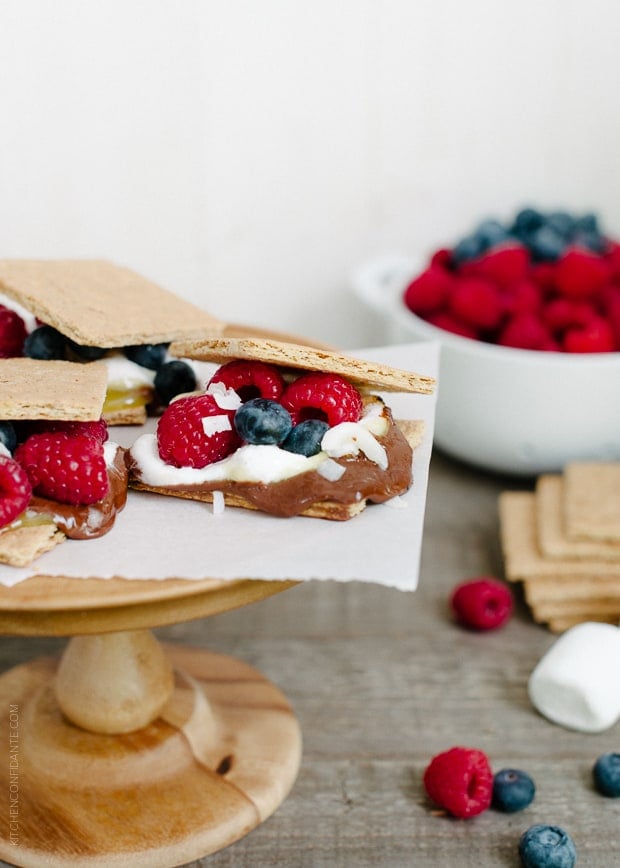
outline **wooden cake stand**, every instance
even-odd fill
[[[0,859],[25,868],[76,866],[171,868],[210,854],[241,838],[275,811],[292,788],[302,755],[299,725],[284,695],[258,671],[235,659],[206,651],[159,645],[149,628],[205,617],[252,603],[289,588],[295,582],[187,580],[143,581],[50,578],[38,575],[12,588],[0,587],[0,632],[8,635],[71,636],[61,659],[45,658],[22,664],[0,676],[0,706],[10,750],[5,750],[5,775],[0,791]]]

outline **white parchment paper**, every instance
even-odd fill
[[[216,516],[211,505],[141,492],[130,492],[125,509],[119,514],[112,530],[102,538],[86,541],[67,541],[39,558],[30,568],[19,569],[0,565],[0,583],[9,586],[36,574],[89,578],[164,579],[220,579],[323,580],[372,582],[405,590],[415,590],[418,578],[429,465],[433,435],[436,395],[384,394],[395,418],[425,420],[424,440],[414,453],[414,484],[406,495],[382,505],[369,505],[360,515],[343,523],[306,517],[278,518],[254,511],[231,508]],[[439,348],[437,343],[419,343],[351,351],[351,355],[409,370],[437,378]],[[144,429],[112,428],[110,438],[128,446]]]

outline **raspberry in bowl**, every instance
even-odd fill
[[[435,341],[441,345],[435,444],[447,454],[485,470],[522,477],[560,470],[570,460],[620,459],[620,403],[617,385],[620,379],[620,245],[600,231],[595,217],[522,209],[511,222],[483,221],[475,231],[449,248],[438,249],[423,261],[409,256],[387,256],[365,264],[354,273],[353,288],[358,298],[381,316],[386,329],[382,342]]]

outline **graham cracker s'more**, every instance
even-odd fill
[[[0,293],[38,320],[32,331],[39,331],[39,342],[34,341],[31,334],[26,340],[27,354],[40,359],[60,358],[83,362],[102,357],[109,367],[108,392],[103,414],[111,424],[138,424],[145,421],[147,405],[153,400],[155,380],[159,367],[169,360],[164,347],[173,340],[197,338],[220,333],[224,325],[205,311],[131,270],[104,260],[34,260],[0,259]],[[66,339],[66,344],[50,338],[50,329]],[[159,348],[157,353],[140,353],[145,348]]]
[[[127,477],[123,449],[108,440],[107,427],[100,419],[108,381],[105,366],[98,362],[86,365],[61,360],[43,361],[27,358],[0,359],[0,563],[23,567],[67,538],[86,539],[102,535],[111,528],[126,499]]]
[[[129,451],[130,485],[135,488],[183,498],[262,511],[282,517],[297,515],[345,521],[363,511],[369,502],[383,502],[405,493],[412,484],[412,448],[420,442],[421,425],[410,421],[399,428],[378,392],[416,392],[429,395],[434,389],[434,379],[415,373],[372,363],[337,352],[259,338],[216,338],[208,340],[172,343],[171,351],[191,359],[220,364],[203,392],[179,398],[162,414],[156,434],[140,436]]]

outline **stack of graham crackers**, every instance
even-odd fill
[[[550,630],[559,633],[583,621],[598,621],[617,624],[620,620],[620,462],[572,462],[565,467],[563,474],[546,474],[539,477],[534,492],[505,492],[500,495],[499,507],[501,540],[507,580],[523,582],[526,600],[536,621],[547,624]]]

